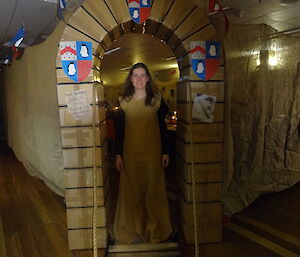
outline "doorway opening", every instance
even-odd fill
[[[116,40],[107,50],[103,57],[100,68],[100,78],[104,87],[104,101],[106,112],[106,121],[108,130],[107,137],[110,168],[105,186],[107,187],[107,199],[111,204],[107,209],[108,221],[107,228],[110,233],[113,223],[117,197],[118,189],[119,172],[114,168],[114,139],[115,123],[114,121],[115,113],[118,109],[118,96],[123,92],[123,86],[131,68],[136,63],[142,62],[146,64],[149,69],[154,85],[161,93],[169,109],[165,119],[170,140],[170,164],[166,169],[166,180],[171,220],[174,231],[178,231],[178,227],[176,214],[178,213],[176,205],[176,191],[174,171],[175,167],[175,150],[176,128],[176,84],[179,79],[179,71],[176,57],[173,52],[164,41],[157,38],[151,35],[140,33],[128,33]]]

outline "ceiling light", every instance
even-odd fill
[[[44,2],[47,2],[57,4],[57,0],[44,0]]]
[[[276,64],[277,66],[278,60],[278,59],[274,56],[270,56],[268,62],[271,67],[275,66]]]
[[[299,0],[281,0],[280,3],[281,6],[286,6],[299,2]]]
[[[256,65],[259,66],[260,66],[260,59],[258,57],[256,60]]]
[[[119,69],[122,71],[123,71],[131,69],[131,66],[126,66],[128,67],[123,67]]]
[[[104,52],[104,56],[105,55],[111,54],[117,51],[121,50],[121,47],[118,47],[111,50],[107,50],[109,51]]]
[[[161,60],[169,61],[174,60],[176,60],[176,57],[174,56],[171,57],[161,58]]]
[[[169,66],[169,68],[177,68],[178,70],[178,65],[179,64],[175,63],[167,66]]]
[[[100,67],[94,65],[93,67],[98,71],[100,71]]]
[[[283,31],[283,35],[284,33],[286,35],[295,33],[300,32],[300,28],[298,28],[300,27],[289,30]]]

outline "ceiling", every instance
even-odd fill
[[[24,23],[26,35],[22,43],[25,46],[29,46],[37,44],[41,42],[46,39],[56,26],[58,20],[56,16],[56,0],[0,0],[0,8],[1,12],[0,19],[0,60],[4,59],[6,55],[10,48],[4,46],[4,44],[10,41]]]
[[[25,24],[26,35],[23,42],[27,47],[41,42],[46,39],[56,26],[58,20],[56,13],[57,0],[0,0],[0,8],[1,12],[0,19],[0,60],[4,58],[9,48],[2,45],[9,41],[23,24]],[[242,24],[257,24],[264,23],[270,25],[280,32],[294,31],[300,28],[300,0],[218,0],[223,7],[231,7],[226,11],[231,22]],[[111,57],[112,62],[120,62],[122,59],[122,65],[127,66],[135,62],[136,54],[143,55],[143,61],[151,63],[155,56],[158,55],[156,59],[161,64],[161,55],[167,58],[170,54],[167,50],[163,50],[161,47],[153,49],[155,43],[153,40],[141,39],[138,43],[129,36],[124,42],[118,42],[115,44],[122,44],[122,49],[120,53],[124,58],[115,60]],[[78,6],[84,0],[68,0],[68,4],[73,3]],[[130,59],[125,61],[125,55]],[[193,0],[198,4],[199,0]],[[295,33],[292,35],[299,35],[300,33]]]
[[[234,23],[245,24],[260,24],[264,23],[273,27],[279,32],[284,32],[288,34],[292,33],[296,31],[300,30],[300,0],[236,0],[219,0],[220,4],[224,7],[230,7],[229,11],[227,11],[233,15],[229,15],[230,21]]]

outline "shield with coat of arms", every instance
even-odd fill
[[[150,15],[151,4],[151,0],[128,0],[128,4],[129,10],[130,15],[133,21],[139,24],[141,24],[146,20],[147,20]]]
[[[191,64],[194,71],[197,76],[203,80],[208,80],[217,72],[220,61],[220,42],[214,41],[192,41],[190,44],[191,49],[190,52]]]
[[[63,42],[60,42],[60,52],[61,56],[62,68],[68,77],[76,82],[81,82],[89,75],[92,68],[92,42],[80,41],[67,41]]]

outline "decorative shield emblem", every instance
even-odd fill
[[[192,41],[190,45],[191,47],[190,53],[191,55],[191,63],[194,71],[196,75],[200,78],[204,80],[209,80],[217,71],[219,65],[220,59],[220,42],[214,41]]]
[[[141,24],[146,20],[147,20],[150,15],[151,1],[152,0],[128,0],[128,4],[130,15],[133,21],[139,24]]]
[[[80,82],[86,78],[89,74],[92,68],[92,42],[76,41],[68,41],[64,42],[60,42],[60,51],[61,57],[62,67],[65,73],[68,77],[76,82]]]

